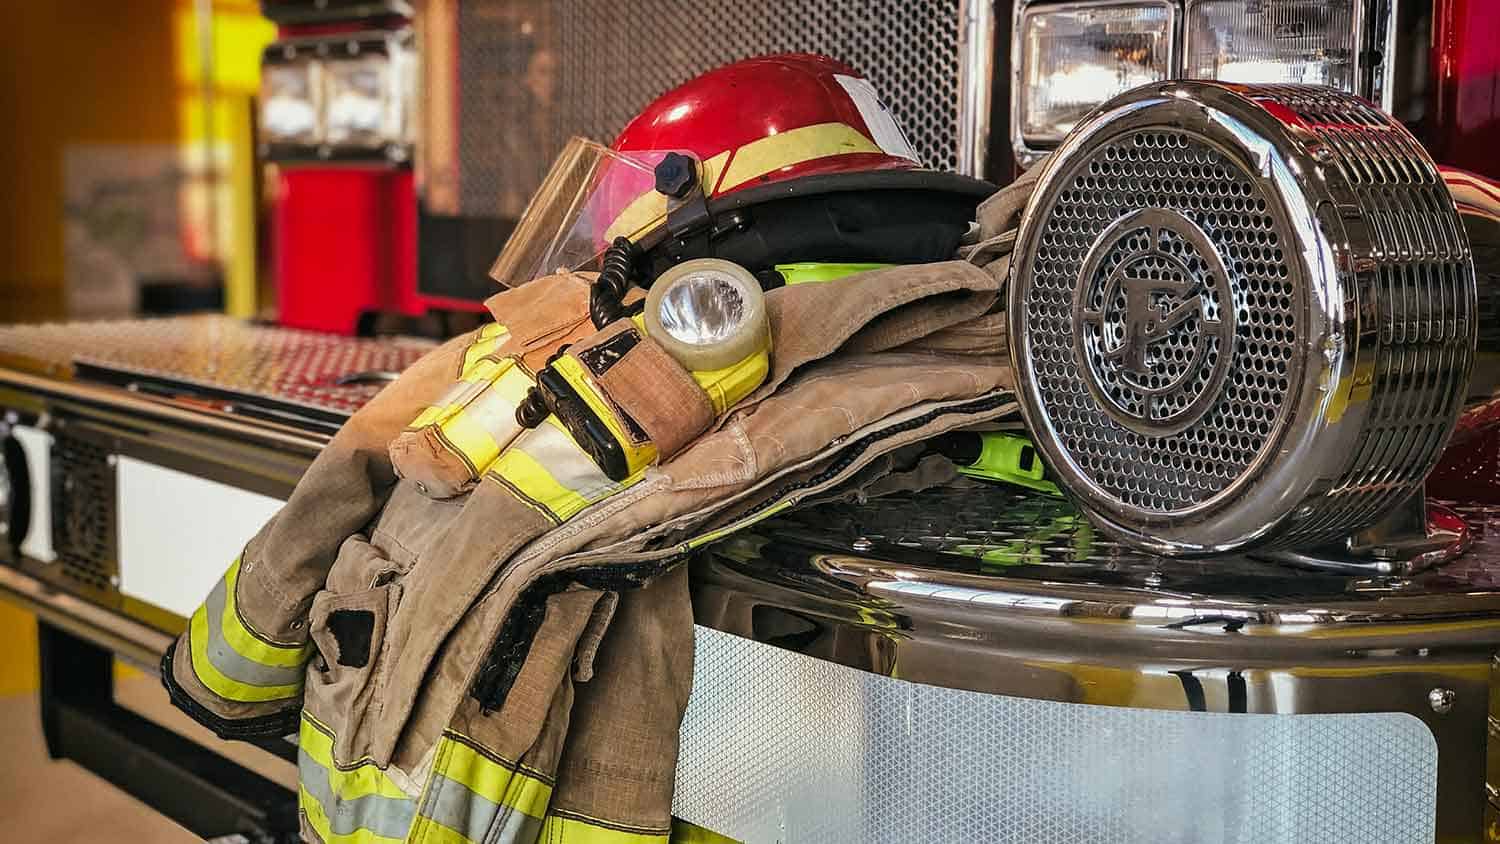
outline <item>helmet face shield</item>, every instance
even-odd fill
[[[559,271],[596,269],[603,252],[617,236],[635,241],[665,222],[669,210],[682,202],[656,192],[656,165],[672,151],[622,153],[576,136],[567,143],[533,197],[491,269],[490,275],[504,287],[513,287]]]

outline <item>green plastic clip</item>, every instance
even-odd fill
[[[1000,432],[984,432],[978,435],[981,441],[980,454],[973,462],[959,468],[960,473],[967,476],[1017,485],[1055,496],[1062,497],[1059,488],[1052,482],[1045,479],[1045,467],[1030,440],[1024,437]]]

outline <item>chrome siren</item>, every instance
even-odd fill
[[[1046,163],[1020,230],[1009,296],[1010,338],[1024,413],[1040,449],[1069,491],[1098,523],[1133,544],[1163,554],[1192,555],[1254,548],[1269,551],[1337,546],[1413,499],[1449,437],[1465,394],[1475,347],[1475,281],[1469,246],[1443,178],[1423,148],[1398,122],[1356,97],[1322,87],[1173,82],[1140,87],[1105,104],[1072,132]]]

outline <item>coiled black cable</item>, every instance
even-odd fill
[[[630,315],[635,309],[626,306],[623,300],[633,283],[635,274],[635,247],[627,237],[617,237],[606,250],[602,258],[601,270],[590,291],[589,316],[596,329],[601,329],[618,319]],[[517,423],[527,429],[535,428],[543,423],[551,412],[541,387],[532,386],[516,410]],[[564,350],[560,349],[554,360]]]
[[[597,329],[601,329],[610,323],[629,314],[623,303],[623,298],[634,282],[635,268],[635,247],[627,237],[617,237],[603,254],[601,271],[591,289],[589,307],[590,318]]]

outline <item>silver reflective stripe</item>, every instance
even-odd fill
[[[348,800],[341,799],[333,793],[329,771],[303,751],[299,751],[299,777],[301,786],[322,808],[329,821],[329,833],[335,835],[349,835],[360,829],[367,830],[379,836],[391,838],[401,838],[405,836],[414,816],[414,801],[374,794]]]
[[[455,405],[462,406],[466,401],[465,395],[476,388],[482,389],[486,382],[475,382],[461,380],[452,384],[431,406],[443,410]]]
[[[299,685],[303,682],[305,671],[304,666],[290,667],[268,666],[253,660],[235,651],[224,638],[221,626],[226,604],[226,583],[224,579],[220,579],[206,600],[204,608],[207,622],[208,640],[205,644],[205,652],[209,660],[217,670],[227,678],[243,684],[260,687]]]
[[[519,809],[494,803],[459,782],[437,774],[433,778],[429,788],[429,797],[421,812],[422,816],[459,833],[471,840],[488,844],[530,844],[535,841],[543,821],[527,814]],[[492,829],[497,817],[501,817],[498,828]]]
[[[550,421],[530,431],[516,440],[512,447],[518,448],[532,458],[550,474],[558,484],[578,494],[591,503],[612,494],[620,489],[619,485],[609,479],[569,434],[555,426]]]
[[[498,385],[486,390],[474,399],[464,412],[492,438],[497,448],[503,450],[522,430],[516,419],[516,405],[506,399],[500,392]]]

